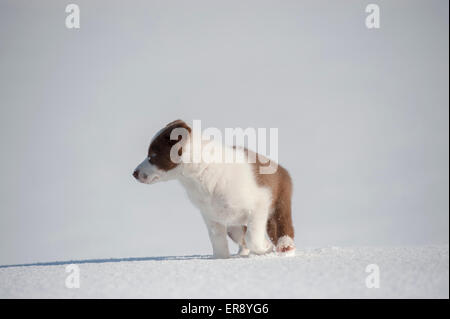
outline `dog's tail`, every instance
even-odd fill
[[[267,224],[267,231],[268,235],[278,252],[287,252],[295,249],[294,240],[294,229],[292,221],[291,209],[292,187],[292,182],[288,172],[283,167],[279,166],[278,169],[279,178],[278,183],[279,181],[278,195],[273,204],[273,212],[269,218]]]

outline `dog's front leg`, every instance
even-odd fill
[[[207,226],[210,239],[213,249],[213,258],[229,258],[229,253],[226,227],[219,223],[207,220],[205,220]]]
[[[272,249],[272,244],[267,240],[266,236],[267,212],[263,210],[258,212],[254,212],[251,216],[250,220],[247,226],[247,230],[245,236],[245,241],[247,246],[253,254],[264,254],[270,252]]]

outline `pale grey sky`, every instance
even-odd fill
[[[383,245],[419,245],[449,243],[449,96],[448,1],[188,1],[73,1],[81,8],[81,29],[68,31],[65,26],[65,2],[0,0],[0,190],[0,264],[88,258],[197,254],[211,252],[208,236],[199,213],[188,201],[180,185],[175,182],[148,186],[137,183],[130,173],[143,158],[152,135],[162,126],[178,117],[186,120],[201,119],[205,127],[277,127],[279,131],[279,160],[292,174],[294,185],[293,211],[297,247]],[[381,29],[369,30],[364,25],[367,3],[378,3],[381,10]]]

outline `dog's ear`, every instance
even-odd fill
[[[167,124],[166,127],[179,128],[183,128],[187,129],[190,134],[191,130],[191,129],[183,120],[179,119],[174,121],[173,121]]]
[[[182,160],[180,158],[183,152],[182,148],[187,144],[188,139],[191,132],[191,128],[182,120],[177,120],[169,123],[166,127],[170,133],[167,138],[170,145],[175,147],[171,147],[171,158],[173,162],[178,163]]]
[[[177,139],[173,140],[169,135],[168,139],[171,140],[172,144],[174,144],[179,141],[181,140],[181,135],[185,137],[184,135],[186,134],[182,134],[183,131],[187,132],[188,136],[191,132],[191,128],[182,120],[178,119],[167,124],[166,127],[170,133],[168,134],[171,134],[173,130],[176,134],[172,134],[178,136],[178,141]]]

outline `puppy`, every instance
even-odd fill
[[[261,169],[269,160],[244,148],[230,147],[214,141],[206,141],[196,137],[190,127],[184,121],[178,120],[168,124],[155,135],[150,144],[146,158],[133,172],[133,176],[140,182],[148,184],[176,179],[180,181],[193,204],[198,207],[207,227],[215,258],[229,258],[227,235],[239,245],[239,255],[270,253],[275,248],[276,252],[286,254],[295,252],[294,235],[291,213],[292,182],[288,172],[279,165],[273,174],[261,174]],[[235,156],[247,159],[252,158],[257,160],[231,163],[223,161],[193,161],[199,150],[206,147],[209,154],[224,154],[227,150]]]

